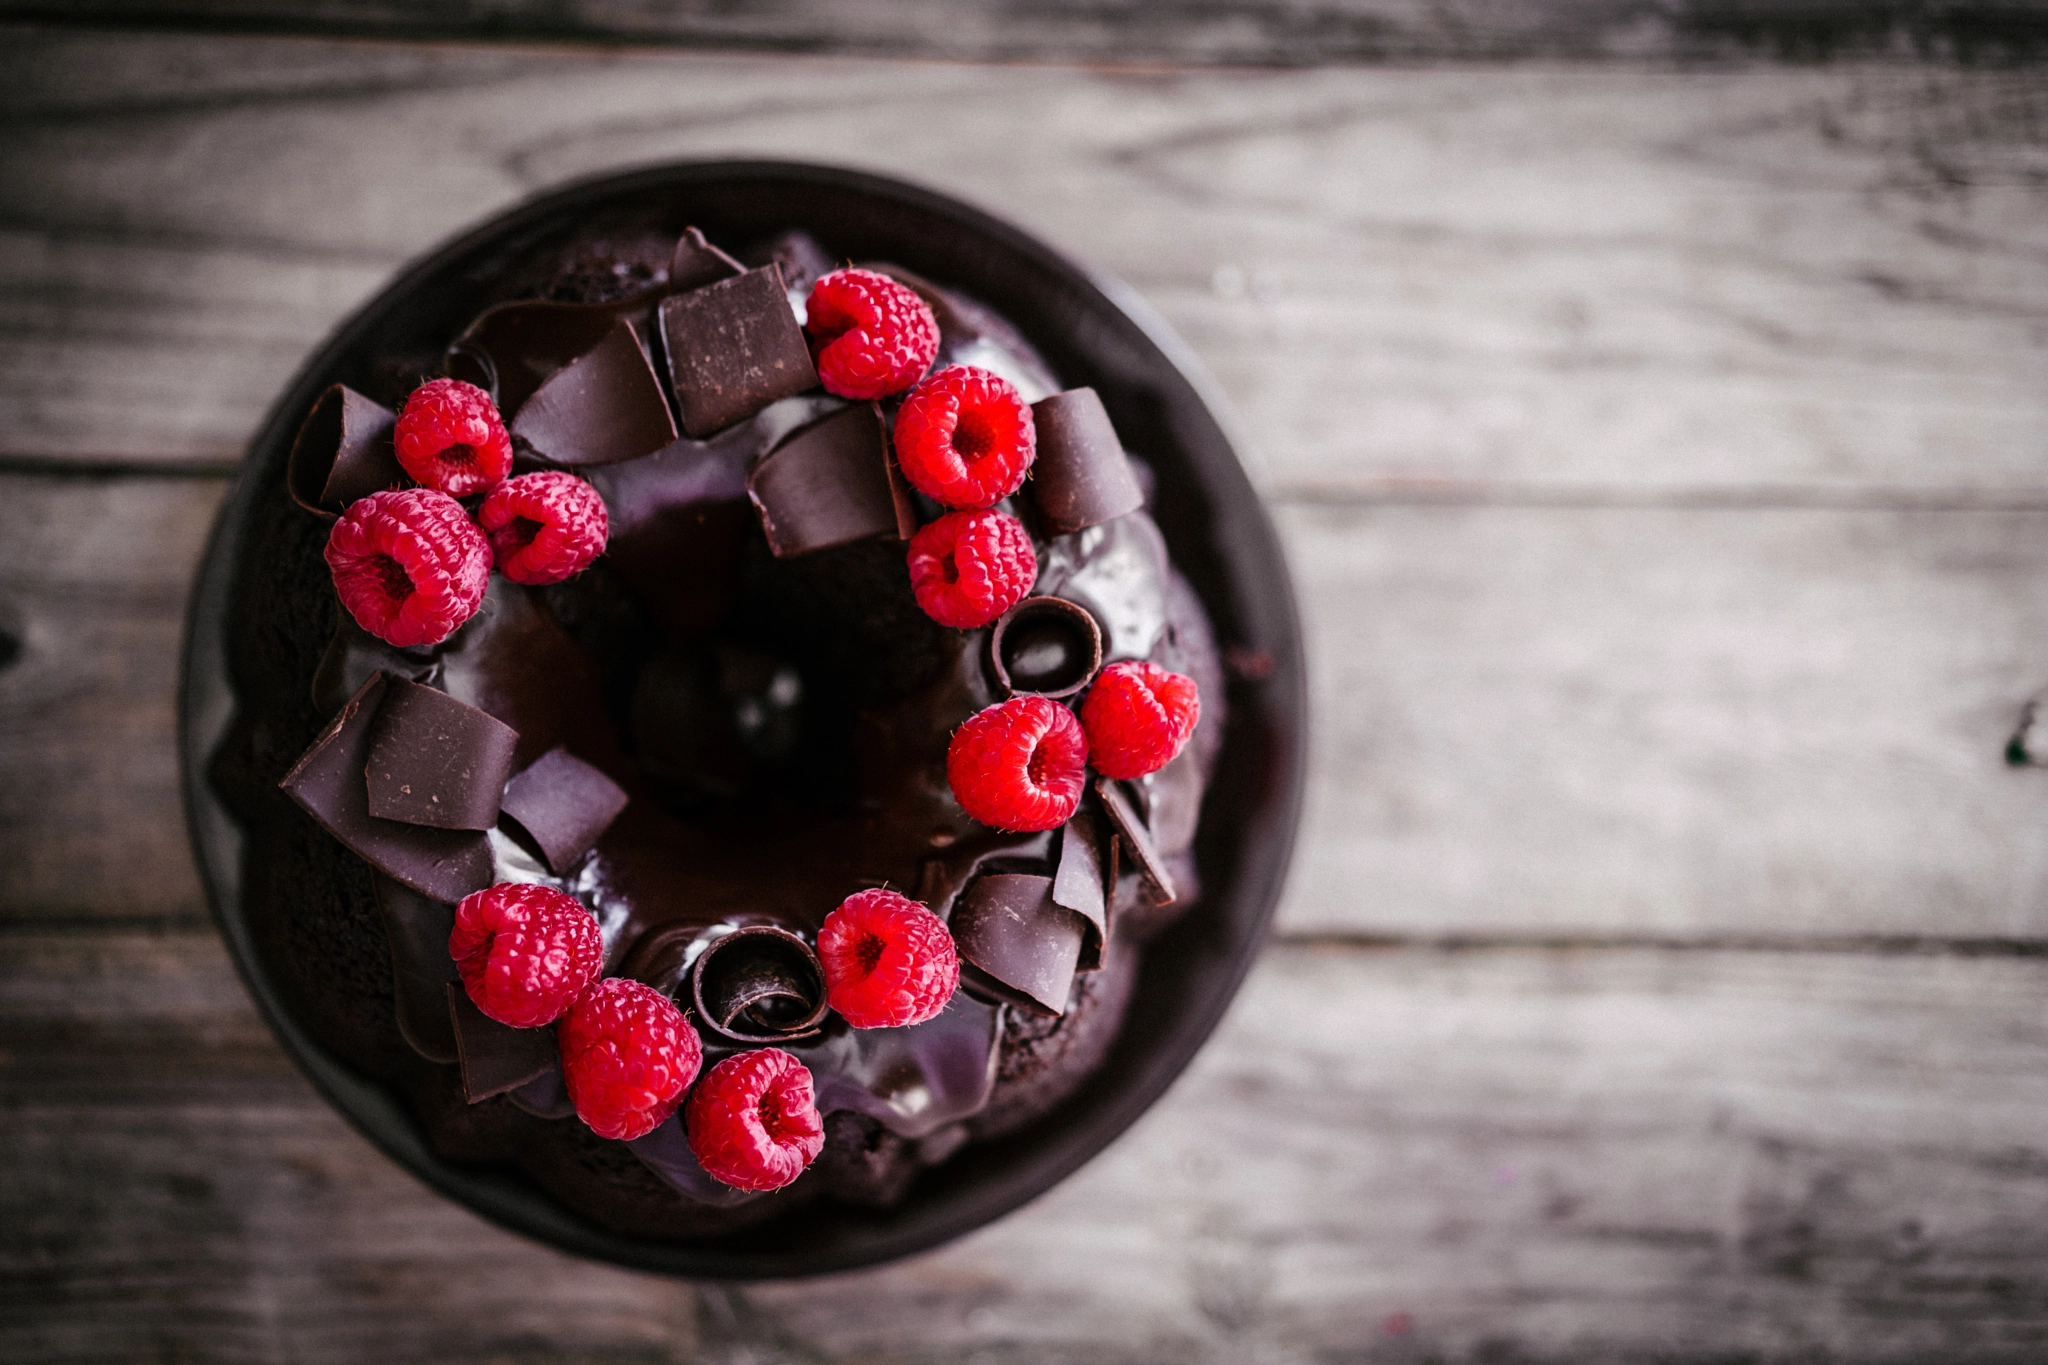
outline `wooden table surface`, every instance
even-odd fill
[[[2,3],[0,146],[0,1358],[39,1361],[1144,1363],[2042,1361],[2048,1350],[2048,772],[2006,761],[2025,702],[2048,684],[2048,88],[2042,8],[1770,6],[1308,2],[691,4],[101,2],[75,27],[33,27],[56,8]],[[1217,1037],[1169,1097],[1105,1154],[1041,1201],[949,1247],[884,1269],[807,1283],[701,1288],[575,1261],[494,1229],[404,1176],[325,1107],[257,1020],[210,923],[184,837],[172,747],[180,615],[208,525],[263,410],[323,334],[405,261],[450,233],[567,178],[661,158],[775,155],[879,168],[976,201],[1128,281],[1190,341],[1235,405],[1293,564],[1310,633],[1316,732],[1310,811],[1275,939]]]

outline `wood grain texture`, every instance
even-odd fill
[[[834,0],[579,0],[546,4],[531,0],[320,0],[298,4],[269,0],[5,0],[0,14],[80,22],[406,37],[547,39],[607,43],[655,43],[797,51],[828,50],[992,60],[1032,59],[1295,65],[1404,59],[1498,60],[1537,57],[1662,57],[1697,61],[1759,56],[1812,60],[1857,54],[2000,63],[2033,57],[2048,49],[2048,18],[2036,0],[1960,3],[1918,0],[1862,5],[1845,0],[1551,0],[1539,5],[1503,0],[1191,0]]]
[[[401,1175],[328,1110],[269,1044],[211,934],[0,934],[14,967],[0,982],[0,1204],[0,1354],[14,1360],[390,1361],[995,1362],[1494,1361],[2030,1361],[2048,1340],[2048,1160],[2037,1119],[2048,1101],[2047,963],[2037,960],[1611,950],[1275,950],[1258,967],[1222,1032],[1166,1100],[1102,1157],[1033,1206],[946,1249],[893,1267],[807,1283],[706,1291],[570,1261],[487,1226]]]
[[[1582,66],[1264,73],[972,67],[887,61],[565,53],[281,40],[22,32],[0,51],[0,453],[77,460],[231,462],[306,350],[406,258],[497,209],[574,176],[665,158],[763,155],[843,162],[908,176],[977,201],[1131,281],[1193,344],[1241,410],[1263,484],[1276,496],[2043,505],[2048,437],[2047,88],[2034,73],[1878,66],[1657,71]]]

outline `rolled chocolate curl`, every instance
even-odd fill
[[[883,419],[877,405],[862,402],[795,434],[760,460],[747,475],[747,493],[758,514],[771,551],[780,558],[872,537],[898,534],[900,523],[887,474],[888,456]]]
[[[1118,783],[1108,778],[1098,777],[1095,781],[1095,789],[1117,832],[1117,837],[1130,852],[1137,867],[1151,889],[1155,903],[1163,906],[1174,902],[1177,897],[1176,886],[1157,849],[1149,829]]]
[[[685,291],[744,273],[745,266],[709,242],[699,229],[689,226],[681,235],[674,249],[669,267],[668,284],[672,291]]]
[[[1038,448],[1029,486],[1047,531],[1054,535],[1073,533],[1140,509],[1145,498],[1098,394],[1085,386],[1056,394],[1032,405]]]
[[[1035,695],[1056,699],[1076,695],[1095,677],[1102,664],[1103,644],[1101,630],[1091,613],[1077,604],[1057,596],[1032,596],[1019,601],[999,618],[989,637],[990,665],[996,683],[1010,695]]]
[[[1109,914],[1115,887],[1110,880],[1105,836],[1089,803],[1083,803],[1062,829],[1059,861],[1054,874],[1052,896],[1055,903],[1080,915],[1088,923],[1076,969],[1089,972],[1100,969],[1109,930]]]
[[[588,852],[629,802],[628,794],[600,770],[558,745],[512,778],[505,787],[500,814],[519,827],[537,848],[551,871],[563,873]]]
[[[391,679],[373,725],[365,777],[369,814],[379,819],[450,830],[488,830],[497,823],[503,789],[512,770],[518,736],[515,730],[486,713],[433,688],[401,679]]]
[[[391,440],[397,414],[346,386],[337,384],[324,391],[298,433],[289,456],[287,486],[294,501],[307,511],[331,520],[360,497],[400,485],[404,477]]]
[[[444,373],[489,391],[501,414],[516,414],[550,376],[600,345],[621,318],[644,322],[651,317],[656,291],[648,291],[602,305],[526,299],[486,309],[450,346],[444,360]]]
[[[620,318],[594,347],[550,375],[517,410],[508,428],[512,437],[536,454],[556,464],[573,467],[620,463],[652,454],[676,439],[677,432],[658,378],[630,322]]]
[[[378,671],[351,697],[278,785],[346,847],[389,876],[427,897],[450,904],[493,883],[495,865],[487,833],[404,824],[371,816],[365,777],[374,720],[392,680]]]
[[[466,1102],[473,1104],[527,1085],[561,1067],[555,1026],[527,1029],[514,1028],[489,1018],[474,1004],[460,980],[445,986],[447,1006],[456,1041]]]
[[[667,350],[671,384],[681,411],[683,428],[691,437],[700,439],[756,413],[774,401],[817,387],[818,380],[805,339],[788,302],[778,267],[772,264],[661,300],[659,315]]]
[[[995,873],[984,875],[970,887],[953,909],[950,927],[962,961],[980,975],[976,984],[1002,998],[1040,1014],[1058,1016],[1065,1012],[1088,922],[1053,899],[1053,878],[1035,875]]]
[[[714,1031],[737,1042],[757,1044],[795,1041],[816,1035],[827,1010],[824,972],[816,954],[802,938],[776,926],[745,926],[710,942],[698,955],[691,969],[691,994],[699,1018]]]

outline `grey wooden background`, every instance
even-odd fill
[[[103,2],[64,8],[79,27],[0,26],[0,1359],[201,1361],[1144,1362],[2037,1361],[2048,1358],[2048,773],[2003,760],[2024,701],[2048,683],[2048,79],[2039,6],[1499,2],[767,4]],[[1310,815],[1276,943],[1192,1072],[1125,1140],[1034,1206],[932,1255],[827,1282],[704,1289],[575,1262],[492,1229],[401,1175],[322,1105],[256,1020],[209,924],[184,839],[171,750],[179,618],[203,536],[257,417],[313,344],[403,261],[450,232],[567,177],[663,157],[745,154],[832,160],[906,175],[982,203],[1128,280],[1190,340],[1238,407],[1304,596],[1319,730]]]

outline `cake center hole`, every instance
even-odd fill
[[[374,571],[385,594],[394,602],[402,602],[414,592],[414,584],[404,566],[391,556],[379,555],[374,566]]]

